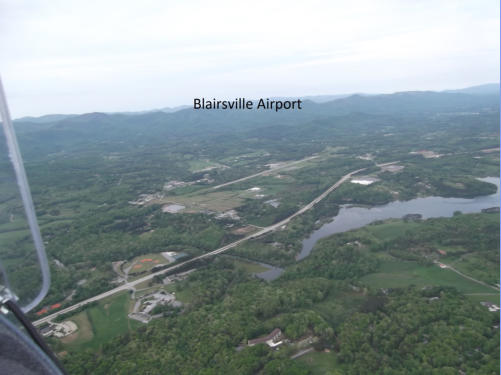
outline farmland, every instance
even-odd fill
[[[303,240],[334,218],[347,205],[372,206],[422,197],[472,198],[493,194],[496,187],[478,178],[499,175],[499,153],[481,151],[499,147],[499,98],[424,92],[376,96],[357,96],[326,104],[309,103],[299,116],[247,112],[238,117],[222,112],[151,113],[137,116],[90,114],[54,123],[16,125],[49,258],[52,275],[52,287],[42,306],[73,305],[124,283],[113,266],[130,267],[132,279],[164,262],[159,252],[182,251],[192,256],[206,254],[270,225],[274,225],[314,200],[348,172],[364,168],[362,179],[372,178],[369,186],[347,182],[299,216],[263,236],[252,238],[227,252],[245,259],[217,256],[199,263],[189,277],[161,286],[162,278],[153,278],[136,287],[136,298],[165,288],[186,304],[180,309],[157,309],[158,318],[144,325],[129,320],[130,302],[127,292],[73,314],[81,331],[61,342],[52,342],[58,353],[69,351],[63,361],[74,374],[155,373],[309,374],[330,371],[344,373],[407,373],[410,368],[420,372],[489,373],[499,365],[498,315],[479,302],[497,302],[495,284],[499,283],[499,213],[456,214],[451,218],[379,221],[363,228],[322,238],[308,257],[298,260]],[[279,328],[291,342],[314,336],[316,352],[291,360],[295,349],[286,345],[275,351],[263,345],[248,347],[247,342]],[[1,229],[18,246],[24,234],[8,210],[1,212]],[[276,280],[264,281],[253,276],[261,267],[244,259],[281,266],[286,270]],[[33,270],[25,266],[14,269],[19,281],[28,279]],[[10,264],[25,253],[22,245],[7,253]],[[35,258],[25,257],[26,262],[34,266]],[[393,168],[379,165],[394,161]],[[26,291],[34,286],[20,283]]]

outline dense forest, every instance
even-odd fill
[[[295,341],[307,334],[318,338],[314,348],[319,351],[329,349],[328,357],[337,373],[358,374],[389,373],[449,373],[496,374],[499,367],[499,314],[491,312],[453,287],[436,285],[435,280],[427,280],[427,286],[402,285],[396,288],[375,288],[363,281],[363,275],[379,272],[382,252],[391,253],[391,248],[407,249],[402,244],[420,241],[423,246],[453,238],[455,243],[474,252],[473,240],[479,231],[483,234],[482,248],[496,248],[499,262],[499,216],[490,214],[461,215],[450,219],[434,219],[409,225],[409,230],[395,234],[390,242],[369,235],[366,229],[332,236],[318,244],[311,257],[296,266],[289,267],[281,278],[269,283],[245,276],[225,258],[217,258],[207,267],[196,272],[176,287],[178,294],[188,289],[192,295],[192,301],[183,312],[155,321],[103,346],[100,353],[89,351],[74,353],[65,358],[65,363],[72,374],[130,373],[227,374],[312,374],[304,363],[289,359],[295,349],[290,345],[275,351],[263,345],[236,350],[239,345],[279,327],[290,341]],[[421,261],[393,258],[396,263],[402,261],[418,266]],[[352,244],[356,238],[363,244],[359,247]]]
[[[266,226],[285,218],[316,197],[344,174],[358,168],[367,168],[367,173],[375,173],[380,180],[367,187],[346,183],[291,226],[295,228],[269,237],[263,241],[284,243],[278,254],[254,247],[243,252],[251,258],[282,265],[293,263],[301,239],[314,228],[315,222],[334,216],[340,204],[353,203],[374,205],[421,196],[471,197],[493,193],[495,187],[474,178],[499,175],[499,158],[497,153],[483,152],[499,145],[497,96],[436,93],[401,93],[367,98],[355,96],[331,103],[305,103],[305,110],[297,115],[246,112],[242,116],[222,111],[202,113],[185,110],[174,113],[152,113],[134,116],[93,113],[45,122],[17,122],[16,126],[48,254],[65,266],[50,265],[54,283],[46,303],[59,303],[76,289],[75,301],[106,289],[114,276],[110,264],[142,254],[171,249],[184,249],[194,255],[219,247],[237,238],[230,226],[258,225]],[[26,295],[38,281],[30,285],[22,282],[28,274],[36,274],[33,254],[17,249],[27,247],[19,203],[7,197],[13,203],[5,209],[1,229],[11,244],[5,249],[15,249],[15,260],[7,263],[15,268],[13,281]],[[196,201],[205,196],[219,199],[237,210],[240,221],[217,220],[205,211],[218,210],[218,206],[192,214],[169,215],[161,212],[161,202]],[[267,175],[221,188],[215,198],[209,187],[269,169],[268,164],[300,160],[306,157],[316,158],[280,172],[279,179]],[[374,164],[397,160],[405,168],[398,173],[380,171]],[[158,194],[162,198],[144,207],[130,205],[143,194]],[[242,193],[254,186],[264,186],[268,199],[258,199]],[[183,181],[188,184],[166,192],[163,187],[171,180]],[[433,150],[432,158],[415,153],[422,150]],[[280,203],[277,208],[266,203],[271,197]],[[85,285],[76,285],[82,279],[89,279]],[[87,269],[97,270],[89,276]],[[465,111],[465,102],[471,112]]]
[[[302,112],[241,112],[183,110],[173,113],[154,112],[137,115],[94,113],[35,121],[25,119],[15,123],[51,268],[52,285],[41,306],[68,306],[117,286],[112,262],[127,262],[139,256],[173,250],[194,256],[209,252],[292,215],[354,169],[365,169],[359,175],[374,180],[369,186],[347,182],[282,229],[235,247],[230,254],[286,268],[282,276],[271,283],[258,280],[224,256],[193,265],[198,269],[185,280],[174,283],[176,294],[187,297],[182,309],[156,309],[165,316],[140,327],[130,325],[128,333],[114,335],[93,348],[77,350],[55,339],[50,340],[71,373],[282,374],[309,374],[314,370],[306,361],[289,358],[299,349],[292,344],[273,351],[262,345],[245,347],[246,341],[280,328],[291,344],[310,336],[316,339],[314,347],[334,373],[458,373],[492,373],[499,364],[498,316],[479,304],[482,293],[492,296],[488,287],[464,281],[458,274],[441,274],[436,262],[443,262],[487,285],[499,284],[499,213],[454,216],[449,219],[379,223],[321,240],[307,259],[296,262],[303,238],[336,215],[343,204],[372,205],[429,196],[471,198],[496,193],[496,187],[477,178],[499,175],[499,96],[456,93],[410,92],[376,96],[354,96],[322,104],[306,101]],[[22,303],[30,298],[40,284],[36,261],[7,159],[1,160],[0,197],[0,258]],[[185,207],[176,214],[163,209],[172,203]],[[2,137],[0,152],[7,155]],[[381,165],[393,161],[393,169]]]

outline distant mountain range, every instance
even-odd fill
[[[490,83],[488,84],[478,85],[460,89],[450,90],[444,90],[439,92],[452,93],[459,93],[475,95],[488,95],[495,94],[499,95],[500,91],[500,85],[497,83]],[[341,99],[355,95],[366,96],[371,96],[384,95],[382,94],[351,93],[353,94],[326,95],[307,96],[301,97],[301,99],[308,100],[318,103],[323,103],[336,100]]]
[[[325,102],[317,102],[305,99],[302,110],[284,110],[277,112],[270,110],[194,110],[190,108],[180,108],[169,113],[160,110],[131,114],[88,113],[81,115],[50,115],[35,119],[17,120],[14,124],[25,160],[39,160],[41,156],[62,153],[122,152],[133,149],[140,153],[158,146],[186,144],[205,144],[209,138],[231,143],[233,139],[254,139],[257,146],[262,139],[276,139],[279,148],[279,140],[286,135],[299,139],[316,134],[342,129],[354,131],[363,124],[376,127],[380,124],[391,123],[409,124],[436,121],[437,117],[443,116],[445,122],[451,116],[462,121],[470,121],[473,126],[484,118],[499,118],[499,92],[491,86],[463,89],[474,93],[420,91],[375,95],[352,95]]]
[[[495,94],[499,95],[500,91],[500,87],[499,83],[488,83],[490,84],[485,84],[481,85],[473,86],[461,89],[453,90],[446,90],[442,92],[456,93],[459,93],[475,95],[486,95]]]
[[[480,100],[471,96],[499,96],[500,88],[498,83],[489,83],[460,89],[439,91],[417,91],[397,92],[393,94],[349,94],[306,96],[299,97],[307,103],[322,104],[327,105],[321,109],[316,106],[315,110],[343,113],[355,112],[378,113],[386,113],[396,111],[422,111],[451,110],[457,110],[458,105],[466,111]],[[15,122],[32,123],[52,123],[86,115],[68,114],[51,114],[38,117],[24,117],[16,119]],[[130,112],[117,112],[103,113],[107,115],[138,116],[152,114],[170,114],[191,108],[190,104],[173,107],[167,107],[153,110]],[[297,99],[297,97],[292,98],[286,97],[273,97],[277,100]],[[443,94],[448,94],[445,104]],[[313,106],[306,104],[311,108]]]
[[[76,114],[50,114],[37,117],[28,116],[15,119],[14,121],[28,122],[39,123],[46,123],[53,122],[77,116],[81,116]],[[141,115],[154,112],[172,113],[184,109],[191,107],[187,105],[180,105],[182,106],[171,107],[167,107],[159,109],[141,111],[129,112],[131,111],[121,112],[106,112],[106,114],[115,115],[115,114],[128,115],[134,116],[137,115]]]

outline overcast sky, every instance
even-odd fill
[[[136,111],[191,103],[194,97],[225,98],[244,97],[293,96],[363,92],[367,93],[456,88],[499,81],[499,0],[485,0],[315,1],[242,1],[58,0],[0,0],[0,70],[13,117],[54,113],[80,113],[98,111]]]

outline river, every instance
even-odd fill
[[[418,198],[407,201],[395,201],[384,205],[371,207],[370,208],[347,205],[342,205],[337,216],[333,217],[332,221],[322,226],[316,230],[307,238],[303,240],[301,252],[297,255],[296,260],[300,260],[308,256],[318,240],[333,234],[360,228],[375,221],[393,218],[401,218],[408,214],[421,214],[424,219],[436,217],[451,217],[455,211],[460,211],[463,213],[474,213],[479,212],[483,209],[492,207],[496,207],[500,205],[499,182],[499,177],[488,177],[479,179],[480,180],[495,184],[498,188],[495,194],[468,199],[456,198],[446,198],[434,196],[423,198]]]

